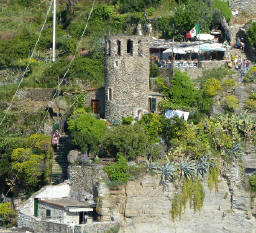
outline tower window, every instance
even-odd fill
[[[46,217],[49,218],[51,217],[51,210],[50,209],[46,209]]]
[[[142,42],[140,39],[138,42],[138,54],[139,56],[143,56],[142,47]]]
[[[118,61],[116,61],[115,60],[114,65],[115,68],[118,67]]]
[[[128,54],[133,55],[133,41],[129,39],[127,42],[127,53],[130,53]]]
[[[109,88],[108,91],[108,100],[111,101],[112,99],[112,88]]]
[[[149,100],[149,111],[153,113],[156,112],[157,105],[156,104],[156,98],[154,98],[150,97]]]
[[[111,56],[111,42],[109,39],[107,42],[107,52],[108,56]]]
[[[118,40],[117,43],[118,50],[117,51],[118,55],[121,56],[121,41]]]

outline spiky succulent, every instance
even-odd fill
[[[196,166],[195,161],[191,160],[188,160],[188,159],[180,163],[180,168],[181,176],[183,176],[187,178],[188,179],[190,179],[195,175],[196,171]]]
[[[162,166],[158,168],[158,173],[162,174],[161,175],[161,181],[160,183],[165,187],[166,187],[168,182],[172,182],[174,179],[175,172],[177,171],[177,166],[176,168],[175,164],[169,163],[167,163]]]
[[[207,155],[205,156],[204,156],[198,159],[197,164],[197,175],[200,179],[200,177],[204,177],[209,171],[212,168],[216,166],[216,163],[215,158],[213,158],[208,155]]]

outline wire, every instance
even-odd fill
[[[97,0],[94,0],[92,6],[92,7],[88,16],[86,24],[82,33],[79,41],[76,47],[75,54],[70,62],[68,67],[65,73],[64,74],[62,79],[60,83],[58,81],[58,86],[60,86],[63,82],[71,67],[76,57],[77,52],[80,46],[84,35],[88,26],[89,21],[95,5],[96,1]],[[14,183],[16,180],[20,171],[21,171],[22,167],[20,167],[20,168],[17,172],[14,178],[11,182],[11,186],[6,193],[6,197],[8,194],[14,186]],[[46,113],[42,121],[41,122],[37,131],[36,134],[40,132],[41,130],[41,128],[46,118],[49,111],[49,109],[47,109]],[[55,98],[58,93],[58,90],[56,90],[54,95],[53,96],[51,101]],[[71,107],[75,104],[76,100],[74,100],[74,101],[71,106]],[[1,125],[6,115],[5,115],[0,124],[1,127]],[[31,147],[33,146],[34,142],[35,141],[33,141],[30,146]],[[12,103],[16,94],[15,92],[14,98],[13,96]],[[53,0],[52,1],[50,6],[52,5],[53,1]],[[48,14],[49,12],[47,12],[47,16]],[[49,11],[51,9],[47,10]],[[16,93],[18,91],[17,89]],[[23,78],[24,80],[24,77]]]
[[[31,59],[32,59],[36,50],[38,44],[40,40],[41,35],[43,31],[48,18],[48,16],[50,12],[51,7],[53,3],[53,0],[50,3],[49,8],[48,6],[47,14],[46,14],[44,22],[42,26],[37,40],[32,51],[31,55],[29,56],[29,60],[27,65],[22,75],[17,88],[14,95],[13,96],[10,104],[6,110],[4,115],[0,123],[0,127],[1,126],[7,115],[13,104],[15,98],[24,79],[25,75],[26,74],[31,63]]]

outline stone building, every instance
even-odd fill
[[[126,36],[114,36],[106,37],[105,48],[105,118],[112,123],[119,121],[124,117],[131,116],[134,118],[140,118],[145,113],[149,111],[149,98],[148,100],[149,88],[150,60],[149,53],[150,38],[142,36]]]

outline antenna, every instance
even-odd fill
[[[53,5],[53,46],[52,51],[53,49],[52,54],[52,61],[55,62],[56,55],[55,52],[55,48],[56,44],[55,41],[56,25],[56,0],[54,0]]]

